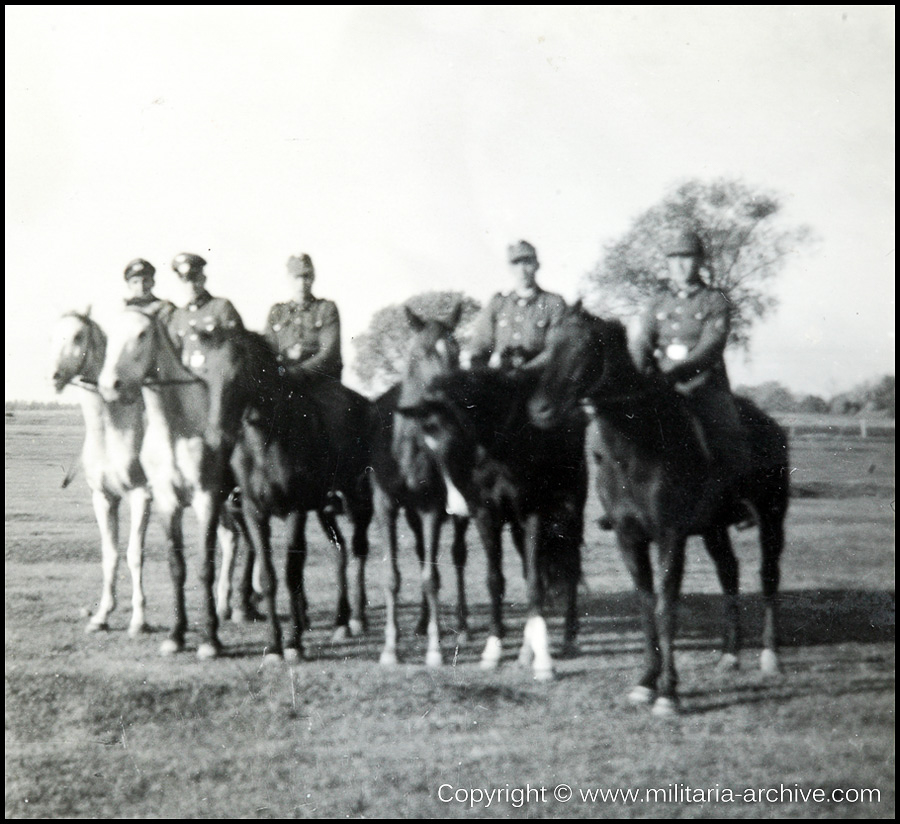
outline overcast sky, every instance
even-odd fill
[[[100,319],[122,304],[124,266],[137,256],[156,264],[158,294],[182,301],[170,259],[186,250],[208,259],[209,290],[232,299],[249,327],[261,329],[270,305],[290,295],[284,264],[291,253],[309,252],[317,268],[316,292],[339,303],[346,361],[374,310],[429,289],[460,289],[481,300],[509,287],[505,245],[524,237],[539,248],[541,285],[574,300],[605,246],[681,179],[731,176],[784,195],[783,222],[811,224],[820,240],[815,249],[792,257],[776,288],[781,309],[752,336],[752,361],[731,357],[729,363],[733,384],[779,380],[794,391],[828,395],[894,370],[894,6],[275,7],[271,6],[6,6],[6,398],[51,399],[47,378],[49,329],[63,311],[92,304]]]

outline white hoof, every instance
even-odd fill
[[[281,654],[275,653],[264,653],[262,663],[263,667],[271,667],[281,665],[285,659]]]
[[[492,670],[498,668],[502,655],[502,644],[499,638],[495,636],[490,636],[487,640],[486,645],[482,654],[480,665],[483,670]]]
[[[652,715],[661,718],[678,716],[679,710],[677,701],[664,696],[659,696],[654,702],[652,710]]]
[[[197,655],[200,660],[212,660],[218,658],[220,654],[220,650],[216,645],[209,643],[202,643],[198,648]]]
[[[348,626],[337,626],[332,635],[332,642],[341,642],[347,640],[350,636],[350,632]]]
[[[779,675],[781,671],[777,654],[774,650],[768,649],[764,649],[760,656],[760,668],[763,674],[768,675]]]
[[[633,688],[628,694],[627,699],[632,705],[648,705],[654,702],[656,696],[655,691],[645,686],[639,685]]]
[[[717,665],[717,669],[722,672],[736,671],[740,669],[740,663],[739,658],[736,654],[730,653],[724,653],[719,660]]]
[[[130,637],[135,638],[151,633],[152,631],[151,627],[145,622],[129,626],[128,633]]]
[[[365,634],[365,623],[358,619],[350,619],[348,627],[349,634],[354,637],[358,637]]]
[[[380,656],[379,665],[387,667],[392,667],[398,665],[398,658],[395,651],[383,650]]]
[[[555,680],[555,672],[551,665],[550,667],[534,668],[534,680],[543,682]]]
[[[168,638],[161,643],[159,651],[162,656],[172,656],[182,651],[184,647],[183,641],[182,643],[172,639]]]
[[[305,659],[301,651],[293,647],[285,648],[283,657],[285,662],[289,664],[295,664]]]
[[[92,620],[85,626],[85,632],[88,634],[99,632],[104,632],[109,630],[109,624],[104,620],[96,621]]]
[[[430,650],[427,651],[425,660],[426,666],[433,668],[438,668],[443,666],[443,658],[441,652],[438,650]]]

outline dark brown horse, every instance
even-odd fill
[[[598,492],[614,529],[623,558],[638,591],[646,643],[644,672],[629,698],[635,703],[654,703],[654,713],[664,715],[677,711],[677,682],[673,648],[676,629],[676,606],[682,583],[687,537],[702,535],[725,593],[724,663],[736,667],[740,641],[738,615],[738,564],[726,528],[739,519],[738,497],[751,500],[758,511],[762,556],[761,575],[765,614],[761,667],[768,672],[777,671],[777,598],[789,488],[787,437],[778,425],[748,401],[738,398],[740,413],[751,443],[752,462],[739,482],[729,486],[711,477],[708,460],[686,401],[658,376],[639,373],[629,356],[625,329],[619,322],[598,319],[578,306],[572,308],[562,324],[548,334],[547,348],[548,366],[530,405],[532,419],[540,426],[552,426],[584,400],[592,407],[599,441],[596,449]],[[650,547],[657,544],[659,593],[655,592]],[[710,483],[721,484],[712,496],[707,488]]]
[[[491,600],[490,633],[482,658],[483,668],[496,668],[502,656],[504,578],[502,568],[502,529],[509,523],[514,541],[522,556],[529,608],[519,662],[533,664],[535,679],[550,679],[554,674],[544,613],[549,588],[561,588],[565,602],[564,651],[573,649],[577,630],[576,600],[583,534],[583,512],[587,489],[583,416],[578,412],[554,427],[543,429],[529,423],[527,404],[533,388],[533,376],[523,374],[509,375],[484,368],[434,378],[419,403],[401,407],[401,412],[419,417],[431,448],[471,509],[487,554],[489,592]]]
[[[386,612],[385,644],[380,660],[384,666],[398,663],[396,648],[398,634],[396,609],[401,577],[397,563],[397,517],[402,507],[412,531],[420,564],[423,599],[422,619],[418,631],[427,633],[426,665],[439,667],[443,662],[440,646],[438,553],[442,527],[447,519],[448,503],[447,488],[438,464],[427,447],[418,421],[397,413],[398,407],[418,404],[425,386],[437,375],[454,373],[459,367],[459,346],[452,334],[460,318],[459,308],[446,323],[432,319],[423,319],[407,308],[407,318],[414,334],[402,381],[375,401],[380,424],[373,451],[375,515],[389,550],[385,584]],[[464,536],[469,519],[454,514],[452,554],[457,586],[457,629],[461,636],[468,630],[464,578],[467,550]]]
[[[367,473],[371,467],[371,440],[375,427],[374,406],[366,399],[329,377],[291,377],[279,365],[274,352],[262,336],[246,332],[243,363],[245,411],[231,464],[242,492],[242,505],[247,527],[262,570],[262,595],[271,621],[267,656],[292,658],[302,657],[302,634],[308,623],[303,578],[306,550],[305,526],[308,512],[315,511],[337,549],[339,591],[336,619],[336,636],[363,631],[365,621],[364,567],[368,552],[367,529],[372,517],[372,495]],[[271,556],[270,521],[273,516],[285,519],[288,532],[286,574],[291,621],[290,635],[285,649],[275,607],[276,580]],[[353,599],[348,595],[346,543],[334,515],[326,505],[335,490],[342,495],[353,526],[352,550],[357,566]]]

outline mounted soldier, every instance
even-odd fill
[[[274,305],[270,310],[264,333],[266,338],[278,354],[280,363],[291,375],[324,376],[340,382],[342,371],[340,320],[336,304],[329,300],[315,297],[311,290],[316,276],[314,266],[309,254],[289,257],[287,265],[288,274],[293,283],[295,295],[292,300]]]
[[[547,330],[560,321],[566,310],[566,303],[560,295],[543,290],[536,282],[536,274],[540,266],[535,247],[526,241],[522,240],[508,247],[508,258],[514,285],[512,290],[494,295],[476,319],[469,348],[472,366],[488,366],[505,370],[521,369],[530,370],[539,368]]]
[[[124,304],[129,307],[135,307],[152,314],[157,314],[165,324],[177,307],[168,300],[158,298],[152,291],[155,281],[155,267],[146,260],[138,258],[130,262],[125,269],[124,274],[128,295]]]
[[[731,323],[731,308],[729,300],[720,290],[710,287],[700,275],[706,258],[702,240],[694,230],[686,229],[681,231],[666,249],[669,290],[654,301],[643,315],[630,347],[636,364],[643,372],[659,372],[685,398],[700,424],[703,442],[710,461],[710,468],[723,486],[731,486],[746,469],[749,459],[749,448],[726,371],[724,356]],[[748,521],[755,520],[755,513],[748,512]]]

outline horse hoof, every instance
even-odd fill
[[[289,664],[296,664],[306,659],[302,650],[294,647],[289,647],[284,650],[284,661]]]
[[[392,667],[398,665],[398,659],[396,653],[392,651],[383,651],[380,656],[379,663],[381,666],[388,667]]]
[[[541,668],[535,668],[534,673],[534,680],[544,682],[555,680],[555,670],[551,667],[543,667]]]
[[[490,636],[487,640],[481,659],[480,665],[482,670],[492,670],[497,668],[500,662],[502,655],[502,644],[499,638],[495,636]]]
[[[347,640],[350,636],[350,632],[348,626],[337,626],[332,635],[332,642],[341,642]]]
[[[351,636],[356,637],[364,635],[366,630],[366,626],[364,621],[357,619],[350,619],[348,629]]]
[[[128,630],[129,637],[135,638],[152,633],[152,629],[146,622],[140,622],[142,623],[131,625]]]
[[[518,665],[526,668],[531,666],[534,656],[531,647],[526,645],[521,648],[518,655],[517,660]]]
[[[90,621],[85,628],[85,632],[88,634],[92,634],[98,632],[104,632],[109,631],[109,623],[105,621]]]
[[[184,648],[184,642],[169,638],[168,638],[161,643],[159,652],[162,656],[171,656],[181,652]]]
[[[760,656],[760,669],[764,675],[773,676],[779,675],[781,671],[777,654],[774,650],[768,649],[764,649]]]
[[[212,660],[218,658],[220,654],[220,648],[218,645],[206,642],[201,644],[198,648],[197,655],[200,660]]]
[[[220,622],[228,621],[232,619],[233,611],[230,607],[227,607],[217,611],[217,616]]]
[[[627,700],[633,705],[648,705],[653,703],[656,697],[655,691],[643,685],[637,685],[628,693]]]
[[[431,650],[426,653],[425,663],[427,667],[434,668],[438,668],[443,666],[443,658],[441,652],[437,650]]]
[[[271,667],[280,665],[284,662],[285,658],[281,653],[267,653],[263,654],[262,667]]]
[[[719,660],[716,668],[721,672],[728,672],[740,670],[740,663],[738,655],[731,653],[724,653]]]
[[[673,717],[679,714],[679,707],[676,699],[671,698],[664,696],[660,696],[655,701],[651,712],[653,716],[661,718]]]

